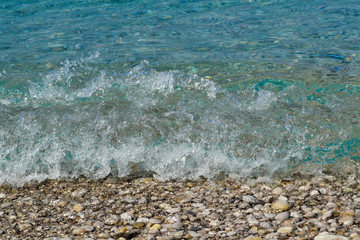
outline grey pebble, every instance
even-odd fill
[[[251,195],[246,195],[242,197],[242,200],[247,203],[252,204],[256,204],[261,202],[255,197]]]

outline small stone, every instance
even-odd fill
[[[165,210],[165,211],[171,214],[177,213],[180,212],[180,208],[168,208],[166,209]]]
[[[255,197],[251,195],[246,195],[242,197],[242,200],[247,203],[251,204],[255,204],[259,203],[259,200]]]
[[[119,219],[118,218],[117,216],[113,216],[113,217],[106,218],[105,220],[105,224],[109,225],[113,225],[117,223]]]
[[[291,227],[281,227],[283,228],[279,228],[277,231],[278,233],[283,234],[288,234],[292,232],[293,228]]]
[[[351,235],[350,233],[350,238],[353,239],[360,238],[360,235],[356,233],[352,233]]]
[[[257,219],[250,215],[250,216],[247,217],[247,222],[249,225],[250,226],[256,226],[260,223],[259,222]]]
[[[188,233],[191,237],[196,238],[200,238],[202,235],[201,234],[194,231],[189,231]]]
[[[287,203],[286,202],[288,201],[288,198],[284,196],[283,197],[282,195],[278,197],[278,201],[281,202]]]
[[[85,233],[87,231],[82,227],[77,227],[73,229],[72,233],[75,235],[80,235]]]
[[[86,190],[82,188],[81,189],[73,191],[71,194],[71,196],[75,198],[79,198],[83,196],[84,196],[87,191],[88,190]]]
[[[107,233],[101,233],[95,236],[99,239],[106,239],[110,238],[110,235]]]
[[[346,215],[344,216],[339,219],[339,223],[344,225],[345,226],[349,226],[353,225],[354,221],[354,218],[352,216]]]
[[[276,195],[281,195],[283,193],[283,189],[279,187],[276,188],[271,192]]]
[[[261,240],[263,239],[255,236],[253,236],[252,235],[247,237],[243,240]]]
[[[290,209],[290,207],[287,203],[278,201],[276,202],[274,202],[271,206],[272,209],[277,212],[281,212],[286,211]]]
[[[187,234],[183,237],[186,239],[191,239],[193,237],[189,234]]]
[[[159,230],[163,227],[159,224],[154,224],[151,228],[150,226],[150,230]]]
[[[20,232],[21,230],[21,232],[31,227],[31,224],[19,224],[18,228]]]
[[[328,190],[326,188],[322,188],[319,190],[321,194],[325,195],[328,194]]]
[[[174,223],[171,228],[174,229],[178,230],[182,228],[183,226],[182,222],[178,221]]]
[[[314,240],[349,240],[349,238],[347,237],[342,236],[338,235],[335,235],[326,234],[322,235],[319,235],[314,238]]]
[[[165,236],[156,236],[156,240],[169,240],[172,239]],[[149,238],[152,240],[155,238]],[[150,235],[150,236],[154,237],[151,235]]]
[[[303,217],[304,216],[297,212],[291,212],[290,216],[295,219],[299,219]]]
[[[148,223],[149,221],[149,219],[147,218],[139,218],[138,217],[137,222],[141,222]]]
[[[326,207],[330,209],[338,207],[337,206],[337,204],[333,202],[330,202],[326,204]]]
[[[260,222],[260,227],[264,229],[271,229],[272,227],[270,223],[268,222]]]
[[[306,192],[310,190],[310,186],[306,185],[307,186],[300,186],[298,190],[301,192]]]
[[[326,212],[322,215],[321,219],[324,221],[327,221],[328,220],[332,217],[333,213],[333,211],[331,210]]]
[[[284,212],[282,212],[278,214],[275,216],[275,220],[279,221],[277,222],[282,222],[288,219],[289,219],[289,215],[290,215],[288,211]]]
[[[227,231],[227,236],[233,236],[237,234],[237,232],[233,231],[229,231],[228,233]]]
[[[317,190],[311,190],[310,192],[310,196],[315,196],[319,195],[319,191]]]
[[[179,231],[175,233],[174,236],[176,238],[181,238],[183,235],[184,231]]]
[[[140,229],[144,228],[146,224],[143,222],[135,222],[132,226],[137,229]]]
[[[4,193],[0,193],[0,199],[7,197],[6,196],[6,194]]]
[[[304,217],[307,218],[313,218],[315,214],[316,213],[310,212],[306,212],[308,213],[304,214]]]
[[[11,206],[13,204],[11,202],[7,202],[0,205],[1,208],[6,208]]]
[[[151,218],[150,220],[149,218],[149,223],[156,224],[160,224],[162,221],[158,219]]]
[[[119,216],[125,221],[128,221],[132,219],[132,216],[128,213],[124,213]]]
[[[73,210],[78,213],[82,211],[83,210],[83,206],[80,204],[76,204],[73,206]]]
[[[62,200],[58,202],[57,205],[59,207],[65,207],[67,204],[67,202],[63,200]]]
[[[85,225],[81,227],[84,228],[86,232],[90,232],[94,230],[94,227],[89,225]]]
[[[99,229],[103,227],[104,225],[104,223],[99,221],[97,221],[92,225],[96,228]]]
[[[138,203],[143,205],[146,204],[147,204],[147,200],[146,197],[141,197],[138,202]]]

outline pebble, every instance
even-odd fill
[[[301,186],[297,189],[301,192],[307,192],[312,188],[308,185],[304,186]]]
[[[77,190],[76,190],[71,193],[71,196],[75,198],[79,198],[84,196],[87,191],[87,190],[82,188]]]
[[[117,216],[113,216],[105,219],[105,224],[109,225],[113,225],[117,223],[119,219]]]
[[[188,234],[193,238],[200,238],[201,236],[201,234],[194,231],[189,231]]]
[[[94,230],[94,227],[89,225],[85,225],[81,227],[84,228],[86,232],[90,232]]]
[[[328,221],[333,215],[334,211],[332,210],[330,210],[326,212],[322,215],[321,219],[324,221]]]
[[[132,216],[128,213],[125,213],[121,214],[121,219],[125,220],[126,221],[132,220]]]
[[[156,230],[154,229],[159,230],[162,228],[160,224],[154,224],[151,228],[150,226],[150,230]]]
[[[280,187],[276,187],[272,192],[272,194],[277,195],[282,195],[283,193],[283,189]]]
[[[331,208],[336,208],[337,206],[337,204],[332,202],[330,202],[326,204],[326,208],[333,209]]]
[[[255,236],[249,236],[244,239],[245,240],[261,240],[263,239]]]
[[[75,235],[80,235],[85,233],[87,231],[82,227],[77,227],[73,229],[72,233]]]
[[[310,196],[316,196],[320,194],[318,190],[311,190],[310,192]]]
[[[355,186],[351,192],[343,193],[347,186],[342,179],[329,181],[326,177],[293,181],[289,180],[271,184],[263,183],[244,183],[239,180],[227,178],[217,183],[209,180],[187,181],[170,181],[162,182],[151,178],[126,181],[105,179],[68,182],[51,180],[47,183],[19,188],[8,186],[0,189],[0,234],[2,239],[10,239],[14,236],[24,239],[48,239],[58,240],[62,237],[47,237],[51,236],[59,236],[77,239],[156,239],[160,240],[181,239],[244,239],[248,240],[271,239],[314,239],[318,240],[351,239],[360,240],[360,230],[358,226],[360,215],[359,205],[360,201],[359,189]]]
[[[286,211],[290,209],[290,207],[287,203],[278,201],[276,202],[274,202],[271,206],[272,209],[276,212],[281,212]]]
[[[146,224],[143,222],[135,222],[132,226],[137,229],[140,229],[144,228]]]
[[[279,222],[282,222],[288,219],[289,219],[290,215],[288,211],[286,212],[282,212],[278,214],[275,216],[275,220]]]
[[[111,236],[107,233],[100,233],[96,235],[97,239],[109,239],[110,237]]]
[[[283,228],[279,228],[277,231],[278,233],[283,234],[288,234],[292,232],[293,228],[291,227],[281,227]]]
[[[338,235],[333,235],[325,234],[323,235],[319,235],[314,238],[314,240],[349,240],[349,238],[347,237],[342,236]]]
[[[73,210],[78,213],[82,211],[83,209],[83,205],[81,204],[76,204],[73,206]]]
[[[175,233],[174,236],[176,238],[181,238],[183,236],[184,232],[185,231],[179,231]]]
[[[163,221],[159,219],[150,218],[152,219],[148,219],[150,220],[147,222],[154,224],[159,224]]]
[[[264,229],[268,229],[272,228],[272,227],[271,223],[267,222],[260,222],[259,226]]]
[[[242,197],[242,200],[247,203],[251,204],[255,204],[259,203],[259,200],[255,197],[250,195],[246,195]]]
[[[339,223],[344,225],[345,226],[349,226],[353,225],[354,221],[354,218],[351,216],[346,215],[344,216],[339,219]]]
[[[183,227],[183,223],[179,221],[175,222],[174,224],[172,224],[171,228],[177,230],[181,229]]]
[[[92,225],[96,228],[99,229],[103,227],[104,225],[104,223],[99,221],[97,221]]]
[[[21,231],[21,232],[25,230],[30,228],[31,226],[31,224],[20,224],[18,227],[19,231]]]

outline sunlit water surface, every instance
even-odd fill
[[[12,1],[0,1],[0,183],[21,184],[33,180],[56,178],[70,179],[82,175],[93,178],[102,178],[111,174],[118,177],[152,175],[160,179],[196,179],[202,176],[209,178],[223,176],[268,179],[278,175],[295,172],[319,174],[329,171],[340,174],[347,165],[354,166],[360,159],[360,6],[357,1],[250,0],[246,1],[215,0],[185,1],[134,0],[72,1]]]

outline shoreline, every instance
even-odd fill
[[[110,177],[103,179],[95,180],[80,178],[69,181],[59,180],[47,180],[41,183],[29,183],[22,187],[17,187],[3,184],[0,188],[0,239],[64,239],[154,239],[158,240],[173,239],[296,239],[351,239],[360,240],[360,184],[355,180],[326,176],[310,178],[295,177],[271,183],[239,180],[228,178],[217,181],[202,179],[194,181],[159,181],[153,178],[119,179]],[[343,236],[343,238],[331,238],[331,235]]]

